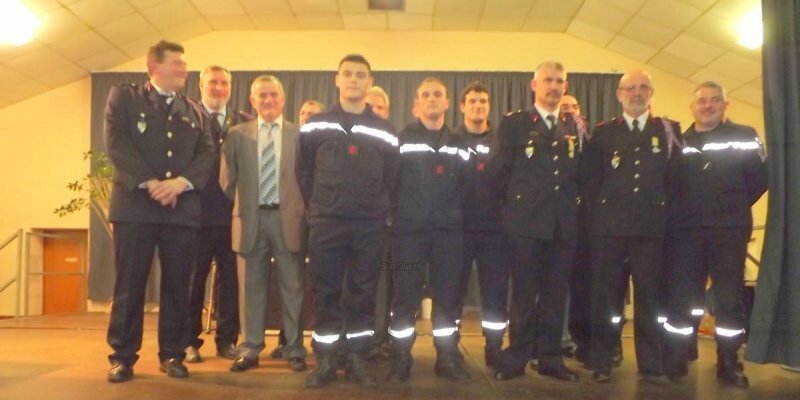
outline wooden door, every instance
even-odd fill
[[[56,314],[75,313],[84,311],[83,284],[85,276],[81,274],[81,264],[86,265],[86,250],[87,234],[86,230],[48,230],[44,233],[67,236],[70,238],[45,238],[43,246],[43,270],[45,274],[43,278],[43,315]],[[83,255],[81,253],[83,244]]]

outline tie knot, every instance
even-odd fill
[[[221,114],[222,113],[217,112],[213,112],[209,115],[212,117],[216,119],[218,119]]]
[[[632,123],[634,130],[639,128],[639,121],[638,119],[634,119],[632,122]]]

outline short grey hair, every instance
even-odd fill
[[[564,65],[559,62],[555,61],[544,61],[537,66],[534,73],[534,79],[538,73],[544,68],[552,68],[558,71],[562,71],[566,74],[567,70],[566,72]]]
[[[275,83],[278,87],[281,93],[281,94],[285,95],[284,87],[281,82],[276,76],[272,75],[261,75],[256,77],[251,84],[251,94],[253,89],[257,83]]]
[[[722,99],[723,101],[727,101],[727,96],[726,91],[722,85],[714,81],[706,81],[701,83],[697,86],[693,92],[693,95],[696,95],[699,90],[703,88],[707,88],[716,89],[721,93]]]

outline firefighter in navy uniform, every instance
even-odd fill
[[[464,114],[464,123],[456,129],[455,134],[459,136],[471,153],[470,168],[472,177],[468,181],[463,208],[464,222],[464,252],[462,278],[460,284],[459,299],[462,311],[473,262],[476,262],[481,299],[482,317],[481,326],[485,340],[485,364],[490,367],[494,366],[494,361],[501,349],[508,319],[507,306],[509,279],[513,255],[513,248],[502,225],[501,216],[501,203],[494,192],[489,179],[487,167],[492,156],[491,147],[494,140],[494,133],[489,125],[488,117],[490,106],[488,89],[480,82],[473,82],[463,90],[461,98],[461,109]]]
[[[512,270],[512,298],[509,336],[510,346],[501,353],[495,363],[494,379],[504,380],[523,375],[528,361],[535,348],[538,355],[538,374],[573,383],[579,379],[578,374],[564,366],[561,345],[564,317],[571,268],[577,240],[578,168],[585,132],[578,131],[575,117],[565,115],[559,118],[559,102],[567,88],[566,72],[562,64],[550,61],[538,65],[530,86],[536,96],[533,109],[509,114],[502,121],[497,132],[497,153],[490,162],[490,174],[496,186],[497,193],[504,201],[502,215],[504,226],[514,246],[515,261]]]
[[[463,228],[462,203],[470,155],[460,142],[460,138],[450,132],[444,122],[444,113],[449,105],[445,84],[437,78],[426,78],[416,88],[415,105],[419,119],[400,132],[400,168],[393,226],[394,232],[393,261],[392,265],[394,285],[391,320],[389,330],[392,346],[392,363],[388,378],[390,383],[400,383],[409,380],[412,361],[411,350],[416,337],[415,328],[416,316],[426,283],[426,270],[433,301],[432,319],[434,342],[437,354],[435,374],[451,381],[466,381],[472,378],[465,369],[457,348],[459,338],[457,322],[460,318],[459,284],[462,270]]]
[[[346,370],[347,378],[365,386],[375,386],[376,381],[368,371],[364,358],[374,335],[376,288],[381,266],[381,241],[388,214],[390,198],[394,191],[398,164],[398,140],[390,123],[374,114],[366,103],[367,93],[373,79],[369,64],[361,55],[348,55],[340,62],[335,82],[339,90],[339,103],[326,112],[312,116],[301,129],[296,166],[298,183],[309,211],[309,256],[314,296],[312,345],[317,356],[317,366],[307,377],[305,387],[322,387],[336,378],[335,350],[339,340],[346,339],[348,353]],[[347,276],[348,294],[342,311],[340,306],[343,279]]]
[[[623,74],[616,95],[622,106],[624,116],[596,125],[586,151],[586,163],[587,185],[597,191],[589,196],[593,202],[591,227],[592,243],[591,253],[593,266],[591,346],[590,364],[594,371],[594,381],[609,382],[612,365],[613,350],[618,339],[622,316],[618,304],[619,295],[627,289],[623,278],[628,268],[634,284],[635,328],[635,344],[639,375],[643,379],[663,383],[660,340],[661,328],[658,318],[661,279],[663,275],[663,240],[665,232],[667,201],[667,189],[675,162],[680,152],[678,123],[649,115],[649,104],[653,91],[650,75],[643,71],[636,70]]]
[[[160,370],[171,377],[186,378],[189,372],[183,363],[189,335],[188,324],[189,290],[201,212],[200,192],[207,183],[213,162],[213,147],[210,139],[203,129],[200,107],[176,92],[184,87],[186,76],[186,64],[183,58],[183,47],[176,43],[162,41],[148,49],[147,64],[150,81],[144,85],[120,85],[112,87],[106,104],[104,132],[109,158],[115,168],[108,219],[114,224],[114,249],[116,276],[107,339],[114,352],[108,357],[112,365],[107,377],[110,382],[124,382],[133,378],[133,367],[142,343],[143,314],[146,286],[156,246],[161,264],[161,291],[158,329]]]
[[[767,173],[762,144],[753,128],[726,120],[725,112],[728,105],[723,87],[714,82],[706,82],[699,85],[695,91],[691,106],[695,121],[684,134],[685,143],[670,209],[668,225],[667,258],[670,306],[668,320],[664,325],[669,351],[665,356],[665,367],[670,375],[681,376],[687,373],[687,346],[694,329],[693,320],[704,313],[706,280],[710,274],[714,289],[715,333],[717,344],[717,377],[721,383],[737,387],[748,387],[748,381],[737,359],[737,352],[744,339],[745,324],[741,299],[746,251],[753,225],[751,207],[767,190]]]

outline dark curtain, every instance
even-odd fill
[[[490,120],[496,126],[503,115],[510,111],[532,107],[532,94],[530,88],[532,73],[524,72],[385,71],[375,71],[375,84],[384,88],[390,97],[390,119],[398,131],[413,120],[411,109],[417,84],[426,77],[434,76],[443,80],[448,88],[451,106],[446,116],[447,124],[452,127],[459,125],[463,118],[460,109],[460,93],[472,81],[479,80],[489,89],[491,106]],[[232,91],[229,105],[234,109],[254,114],[249,103],[249,85],[256,76],[267,73],[277,76],[284,85],[286,100],[284,117],[295,122],[300,105],[307,99],[315,99],[329,106],[338,100],[338,92],[334,82],[334,71],[232,71]],[[615,91],[621,75],[616,74],[573,73],[568,75],[570,93],[579,100],[583,114],[592,124],[622,113],[615,96]],[[114,271],[111,239],[93,213],[90,220],[90,253],[89,296],[90,300],[103,301],[110,299],[113,289]],[[98,152],[106,151],[103,136],[103,117],[105,102],[112,85],[129,82],[144,84],[147,80],[147,74],[139,72],[92,73],[91,138],[91,150]],[[184,94],[192,99],[199,99],[198,72],[191,72],[188,78]],[[156,301],[158,289],[157,264],[149,288],[148,301]]]
[[[765,127],[768,150],[769,180],[769,199],[765,238],[751,319],[746,359],[760,363],[777,363],[800,367],[800,173],[800,69],[798,54],[800,50],[800,33],[797,28],[800,17],[800,0],[763,0],[762,9],[764,28],[763,66]]]

